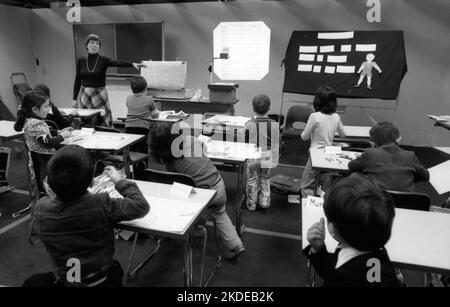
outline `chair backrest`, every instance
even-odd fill
[[[109,127],[99,126],[95,126],[95,131],[106,132],[121,133],[121,131],[117,129]]]
[[[167,184],[172,184],[175,182],[187,185],[194,187],[196,186],[194,180],[188,175],[184,174],[157,170],[149,169],[144,169],[141,176],[142,180],[147,181],[160,183]]]
[[[48,119],[44,119],[44,121],[50,128],[54,129],[59,130],[59,126],[53,121]]]
[[[8,173],[9,169],[11,153],[11,148],[5,147],[0,147],[0,172],[3,172],[3,175],[0,175],[0,181],[3,180],[7,180]]]
[[[299,105],[295,105],[290,107],[287,113],[286,118],[286,122],[285,129],[304,129],[297,127],[298,123],[302,123],[306,124],[310,115],[310,114],[314,112],[314,109],[310,106]]]
[[[395,203],[395,207],[405,209],[425,211],[430,211],[430,202],[431,204],[430,198],[427,194],[421,193],[409,192],[386,190],[387,193],[391,196]]]

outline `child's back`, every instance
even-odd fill
[[[367,175],[370,180],[375,183],[382,189],[386,190],[407,191],[414,191],[414,183],[420,181],[425,181],[429,180],[429,172],[423,167],[414,153],[410,151],[404,150],[397,145],[399,137],[399,131],[393,124],[386,122],[381,122],[370,129],[370,137],[376,147],[367,149],[360,157],[350,162],[348,166],[351,171],[360,172]]]
[[[32,235],[38,237],[44,244],[51,257],[54,269],[53,273],[56,278],[64,282],[66,278],[66,272],[71,268],[67,264],[70,259],[77,259],[81,265],[81,282],[105,272],[113,266],[114,245],[113,228],[115,223],[126,220],[131,220],[144,216],[149,210],[149,205],[135,183],[123,179],[113,167],[107,167],[105,172],[115,184],[115,188],[124,198],[112,198],[106,193],[93,195],[86,191],[92,180],[93,164],[89,152],[78,146],[72,146],[63,147],[53,155],[48,164],[48,182],[47,191],[49,195],[38,200],[34,207],[32,222]]]
[[[310,115],[307,124],[302,134],[302,139],[306,140],[310,138],[311,142],[310,148],[314,148],[326,146],[331,146],[336,133],[339,133],[340,136],[344,136],[345,132],[339,115],[336,113],[329,114],[325,114],[321,112],[315,112]]]

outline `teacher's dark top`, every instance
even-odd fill
[[[88,54],[87,58],[83,57],[78,59],[76,65],[76,74],[73,92],[73,100],[76,100],[81,86],[88,87],[97,88],[105,86],[106,70],[110,67],[131,67],[134,65],[128,62],[122,61],[115,61],[107,57],[96,54]]]

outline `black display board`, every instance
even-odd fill
[[[139,62],[143,60],[150,60],[159,61],[164,60],[164,22],[158,22],[154,23],[139,23],[95,24],[73,24],[73,32],[75,51],[75,61],[80,57],[86,56],[85,39],[89,34],[95,34],[99,36],[101,41],[101,45],[100,54],[114,59],[132,62]],[[131,67],[120,67],[118,68],[112,67],[108,69],[108,75],[131,75],[138,74],[138,71]]]
[[[286,53],[284,61],[285,67],[285,78],[283,88],[284,92],[314,95],[318,87],[322,85],[328,85],[336,90],[338,97],[396,99],[398,95],[400,84],[407,71],[407,67],[403,31],[293,31]],[[359,75],[357,72],[365,61],[368,54],[373,54],[375,57],[373,61],[380,68],[381,74],[375,67],[363,69]],[[355,87],[362,74],[364,78],[359,87]],[[370,89],[367,85],[367,77],[371,74]]]

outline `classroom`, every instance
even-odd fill
[[[0,0],[0,287],[76,286],[91,287],[273,287],[448,287],[450,283],[450,54],[449,0],[363,0],[347,1],[325,0],[155,0],[129,1],[38,0],[30,1]]]

